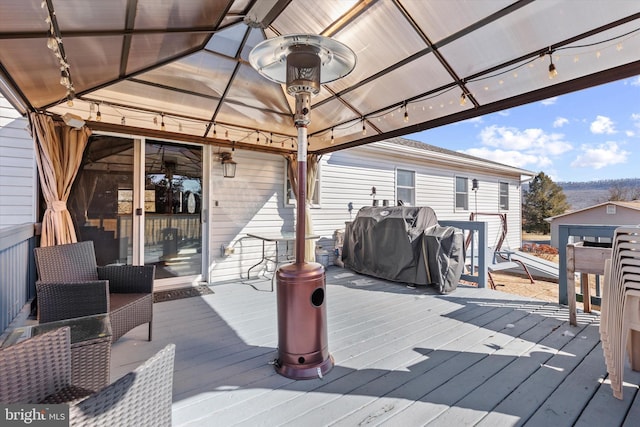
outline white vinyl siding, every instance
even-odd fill
[[[17,112],[4,97],[0,96],[0,183],[0,228],[22,224],[37,222],[36,215],[37,173],[35,165],[35,158],[32,139],[28,131],[28,121]]]

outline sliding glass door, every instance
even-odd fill
[[[186,284],[202,278],[203,236],[201,216],[202,205],[203,161],[203,148],[199,146],[182,145],[157,141],[101,135],[94,135],[90,139],[68,202],[79,240],[93,240],[95,249],[98,265],[117,264],[156,265],[156,285]]]
[[[145,145],[144,190],[144,264],[156,264],[156,279],[199,275],[202,271],[202,227],[201,220],[202,198],[202,148],[198,146],[187,146],[147,140]]]

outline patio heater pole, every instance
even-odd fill
[[[288,35],[262,41],[249,54],[250,64],[263,76],[278,83],[286,83],[287,94],[295,97],[294,123],[297,130],[298,145],[297,156],[297,170],[298,178],[296,232],[296,263],[281,266],[276,270],[278,323],[278,357],[274,366],[278,373],[289,378],[302,379],[320,378],[333,367],[333,358],[329,353],[326,320],[325,285],[325,272],[322,264],[305,262],[307,161],[307,127],[310,122],[311,96],[319,93],[321,85],[345,76],[355,67],[356,56],[351,49],[332,39],[315,35]]]

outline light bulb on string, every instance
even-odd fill
[[[153,124],[157,126],[158,125],[158,121],[157,116],[154,116],[153,119]]]
[[[67,93],[67,106],[69,107],[73,107],[74,103],[73,101],[75,97],[74,92],[71,90],[70,89]]]
[[[98,104],[97,106],[96,121],[100,122],[102,120],[102,116],[100,110],[100,105]]]
[[[122,116],[121,119],[121,125],[124,126],[126,125],[126,121],[125,116]]]
[[[330,144],[333,145],[335,141],[334,140],[334,130],[335,129],[331,128],[331,133]]]
[[[363,117],[362,122],[362,134],[363,136],[366,135],[366,129],[364,119]]]
[[[467,97],[465,93],[463,92],[460,97],[460,106],[465,106],[467,102]]]
[[[225,138],[227,139],[229,138],[229,134],[228,130],[225,130]]]
[[[217,137],[216,124],[214,121],[213,126],[213,137],[215,138]]]
[[[404,117],[403,119],[405,123],[407,123],[409,122],[409,118],[407,108],[406,102],[404,105]]]
[[[553,59],[551,51],[549,54],[550,62],[550,64],[548,70],[548,75],[549,79],[554,79],[557,75],[558,73],[556,67],[553,62]]]
[[[166,128],[164,120],[164,115],[162,112],[161,117],[161,125],[160,127],[163,132],[164,130],[165,132]]]

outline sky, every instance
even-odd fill
[[[577,182],[640,177],[640,76],[610,83],[464,121],[409,135],[405,137],[538,173],[543,172],[556,182]]]

